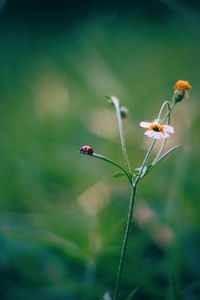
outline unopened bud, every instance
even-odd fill
[[[120,113],[122,118],[127,118],[129,114],[129,111],[127,107],[123,106],[121,106],[120,109]]]
[[[183,100],[184,97],[188,95],[188,94],[187,90],[192,89],[192,87],[188,81],[180,80],[178,81],[177,81],[174,87],[175,92],[174,93],[174,99],[175,103],[177,103]]]
[[[174,93],[174,99],[175,103],[181,102],[183,99],[185,95],[185,92],[179,93],[176,91]]]

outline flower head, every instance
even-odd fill
[[[151,123],[149,122],[142,122],[141,121],[140,126],[147,129],[144,134],[150,137],[154,137],[152,138],[157,139],[165,138],[169,137],[169,133],[174,133],[174,130],[172,126],[166,125],[161,124],[158,120],[155,120],[155,121]]]
[[[182,92],[183,91],[187,90],[192,89],[192,87],[189,83],[188,81],[180,80],[178,81],[177,81],[174,87],[175,90],[178,91]]]
[[[187,90],[192,89],[192,87],[189,83],[188,81],[180,80],[178,81],[177,81],[174,87],[175,93],[174,91],[175,98],[175,102],[179,102],[183,99],[186,94],[187,97],[188,93]]]

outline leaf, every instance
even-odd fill
[[[120,177],[121,177],[125,175],[126,174],[122,172],[118,172],[112,176],[115,178]]]
[[[136,293],[138,289],[138,287],[136,287],[129,295],[125,300],[132,300]]]
[[[177,145],[173,147],[166,152],[162,155],[160,157],[153,165],[149,166],[149,167],[146,171],[144,175],[141,177],[143,177],[149,173],[154,167],[166,157],[171,153],[180,147],[182,145]]]
[[[177,145],[173,147],[166,152],[162,155],[161,156],[153,166],[154,166],[167,156],[175,150],[181,146],[182,145]]]

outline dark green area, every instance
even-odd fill
[[[176,132],[169,141],[167,148],[180,143],[184,146],[165,159],[142,181],[138,191],[135,219],[131,232],[121,288],[121,299],[125,299],[135,288],[139,287],[135,296],[138,300],[165,300],[179,299],[198,300],[200,293],[200,266],[199,135],[200,125],[199,116],[200,24],[200,1],[75,1],[0,1],[0,168],[0,300],[99,300],[106,291],[113,292],[128,207],[129,187],[125,177],[113,178],[118,170],[106,163],[78,153],[81,146],[90,144],[96,152],[122,163],[122,156],[113,109],[105,99],[104,95],[116,95],[130,111],[129,118],[123,122],[126,130],[128,153],[133,168],[139,168],[150,140],[143,135],[144,130],[138,126],[140,121],[153,121],[159,110],[161,103],[172,96],[174,83],[179,79],[188,80],[193,87],[190,97],[177,104],[172,115],[172,124]]]

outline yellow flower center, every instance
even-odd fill
[[[159,132],[164,133],[163,125],[159,124],[154,124],[150,125],[148,129],[151,130],[156,131],[154,132]]]

